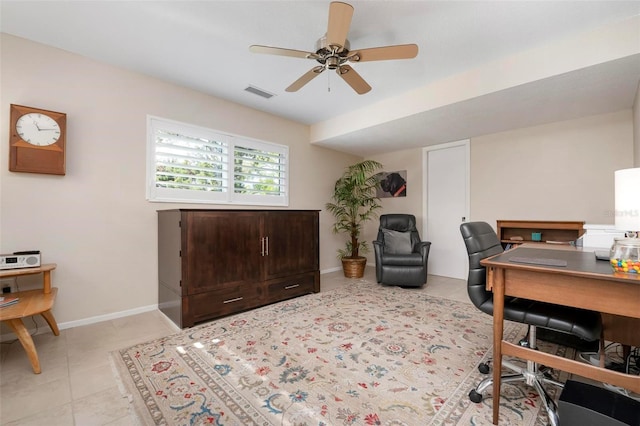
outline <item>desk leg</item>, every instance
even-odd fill
[[[493,320],[493,343],[494,347],[493,364],[493,424],[497,426],[499,418],[500,394],[502,363],[502,350],[501,345],[503,337],[504,303],[504,295],[505,291],[504,284],[504,269],[497,269],[492,273],[493,305],[494,303]]]
[[[39,361],[35,346],[31,336],[23,323],[22,319],[19,318],[6,320],[6,321],[18,337],[29,359],[35,374],[40,374],[41,370]]]
[[[59,336],[60,332],[55,319],[50,309],[46,311],[41,313],[42,316],[46,321],[50,327],[52,331],[55,336]]]

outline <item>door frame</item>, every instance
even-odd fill
[[[423,147],[422,152],[422,168],[423,172],[422,195],[422,208],[423,214],[422,235],[425,235],[428,239],[428,204],[429,200],[428,187],[428,174],[428,156],[430,151],[433,151],[458,147],[463,146],[465,153],[465,168],[467,176],[466,183],[464,221],[470,221],[470,183],[471,179],[470,174],[470,139],[456,141]]]

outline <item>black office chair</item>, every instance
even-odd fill
[[[387,214],[380,216],[380,223],[376,241],[373,241],[376,265],[376,274],[377,282],[382,284],[409,287],[421,287],[427,282],[427,265],[431,242],[421,240],[419,233],[416,227],[416,220],[414,215],[406,214]]]
[[[528,339],[520,343],[532,348],[536,348],[536,328],[540,327],[569,334],[591,342],[601,339],[602,326],[600,314],[596,312],[505,296],[504,311],[504,319],[528,325]],[[460,230],[466,246],[469,258],[469,271],[467,284],[469,297],[476,307],[489,315],[493,315],[493,293],[486,290],[486,268],[480,264],[481,260],[504,251],[497,235],[491,226],[484,222],[461,223]],[[549,422],[554,426],[558,425],[557,405],[541,385],[550,384],[563,388],[563,384],[549,377],[536,363],[529,361],[526,368],[518,366],[508,361],[503,361],[502,366],[516,373],[501,376],[501,383],[511,383],[521,381],[532,384],[540,395],[549,418]],[[480,382],[469,394],[469,398],[476,403],[482,401],[482,392],[493,383],[493,379],[489,377]],[[479,370],[485,374],[489,372],[488,365],[480,365]]]

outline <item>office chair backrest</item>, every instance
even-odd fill
[[[380,216],[380,223],[378,233],[377,240],[384,241],[382,230],[382,228],[402,232],[411,232],[411,243],[413,248],[414,246],[421,241],[419,233],[416,227],[416,219],[414,215],[408,214],[386,214]]]
[[[497,235],[491,226],[485,222],[468,222],[460,225],[460,230],[465,243],[469,259],[469,271],[467,283],[469,297],[473,304],[485,313],[493,314],[493,296],[491,292],[486,290],[486,268],[480,264],[480,261],[486,258],[503,252],[504,250]]]

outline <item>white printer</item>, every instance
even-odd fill
[[[612,246],[615,238],[622,238],[626,235],[624,231],[617,230],[613,224],[584,224],[585,232],[582,237],[582,244],[584,248],[601,249],[605,249],[609,250]]]

